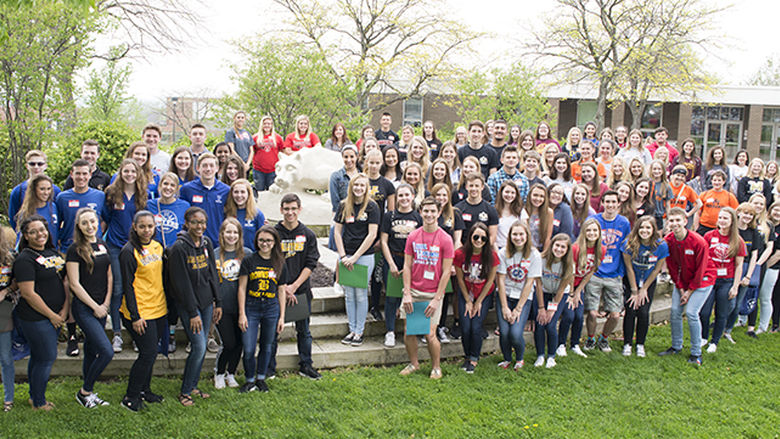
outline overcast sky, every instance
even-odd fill
[[[131,78],[130,93],[140,100],[148,102],[159,101],[162,97],[192,93],[205,93],[214,96],[230,91],[232,87],[227,64],[235,55],[229,41],[244,38],[251,38],[269,27],[269,10],[275,8],[270,0],[202,0],[207,7],[200,10],[204,20],[203,28],[197,32],[200,37],[192,46],[171,54],[154,55],[145,60],[132,60],[134,72]],[[723,36],[730,44],[719,51],[722,58],[709,57],[705,63],[726,83],[739,84],[748,79],[768,55],[780,52],[777,42],[776,21],[780,14],[780,0],[744,0],[736,3],[723,17],[718,27]],[[463,20],[475,30],[494,33],[499,38],[486,40],[478,47],[480,54],[489,62],[517,50],[516,42],[528,33],[526,22],[542,25],[554,6],[553,0],[443,0],[450,6],[452,15]]]

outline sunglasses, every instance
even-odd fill
[[[33,167],[42,167],[46,165],[46,162],[42,162],[27,162],[27,165]]]
[[[472,238],[472,240],[486,242],[488,238],[484,235],[473,235]]]

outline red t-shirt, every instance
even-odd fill
[[[404,254],[412,256],[411,281],[411,288],[422,292],[433,293],[437,291],[442,274],[443,259],[452,259],[454,255],[454,247],[452,239],[443,229],[439,228],[434,233],[427,233],[421,227],[408,234]]]
[[[586,258],[586,262],[584,267],[579,267],[578,262],[579,248],[577,244],[573,244],[572,249],[575,267],[574,286],[575,288],[581,283],[583,279],[593,268],[595,264],[595,246],[586,249],[587,254]]]
[[[289,133],[284,142],[284,148],[290,148],[293,152],[298,151],[305,147],[310,148],[320,143],[320,140],[316,134],[310,132],[309,136],[301,139],[296,138],[296,133]]]
[[[729,244],[728,237],[722,235],[717,229],[708,232],[704,235],[704,239],[709,246],[709,255],[714,264],[717,269],[717,278],[722,279],[733,279],[736,265],[736,261],[734,257],[728,257]],[[747,257],[746,247],[742,239],[739,237],[740,243],[739,250],[736,256]]]
[[[476,299],[480,294],[487,280],[481,277],[481,271],[482,265],[480,261],[480,255],[472,255],[471,260],[467,263],[465,260],[465,252],[462,246],[455,253],[453,265],[462,269],[466,286],[472,296]],[[490,249],[493,257],[493,267],[497,267],[500,262],[498,255],[494,250]],[[492,294],[496,284],[492,284],[488,294]],[[487,249],[489,245],[484,248]]]
[[[254,155],[252,162],[254,169],[264,173],[270,173],[275,171],[275,166],[278,161],[278,155],[283,147],[283,141],[281,136],[276,133],[273,139],[269,136],[264,136],[262,140],[259,139],[259,135],[252,136],[255,142],[253,146]]]

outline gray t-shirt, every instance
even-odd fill
[[[560,282],[563,276],[562,269],[562,262],[554,262],[548,270],[547,265],[543,260],[542,275],[542,288],[544,293],[549,294],[556,294],[560,285]]]
[[[168,171],[171,158],[171,155],[164,151],[158,149],[158,152],[156,154],[152,154],[150,158],[150,164],[153,170],[155,170],[162,175]]]
[[[512,257],[507,257],[505,251],[499,252],[500,263],[497,272],[506,276],[505,277],[506,292],[508,297],[514,299],[519,299],[525,286],[526,281],[541,277],[542,275],[542,259],[540,254],[536,249],[532,248],[528,258],[524,258],[520,252],[515,253]],[[528,298],[529,301],[533,299],[533,293]]]
[[[231,128],[225,132],[225,143],[233,143],[235,151],[244,162],[247,161],[252,147],[255,143],[251,134],[246,129],[242,129],[237,133],[235,132],[235,128]]]

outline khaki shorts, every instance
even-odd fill
[[[411,288],[412,302],[428,302],[432,300],[435,296],[436,292],[430,293],[422,292]],[[437,309],[433,316],[431,316],[431,323],[437,325],[440,320],[440,318],[442,311],[442,302]],[[406,313],[402,303],[400,307],[400,318],[405,319],[406,317]]]
[[[604,310],[608,312],[621,312],[623,305],[623,286],[621,277],[609,278],[600,278],[593,275],[585,288],[585,311],[598,310],[602,298],[604,302]]]

